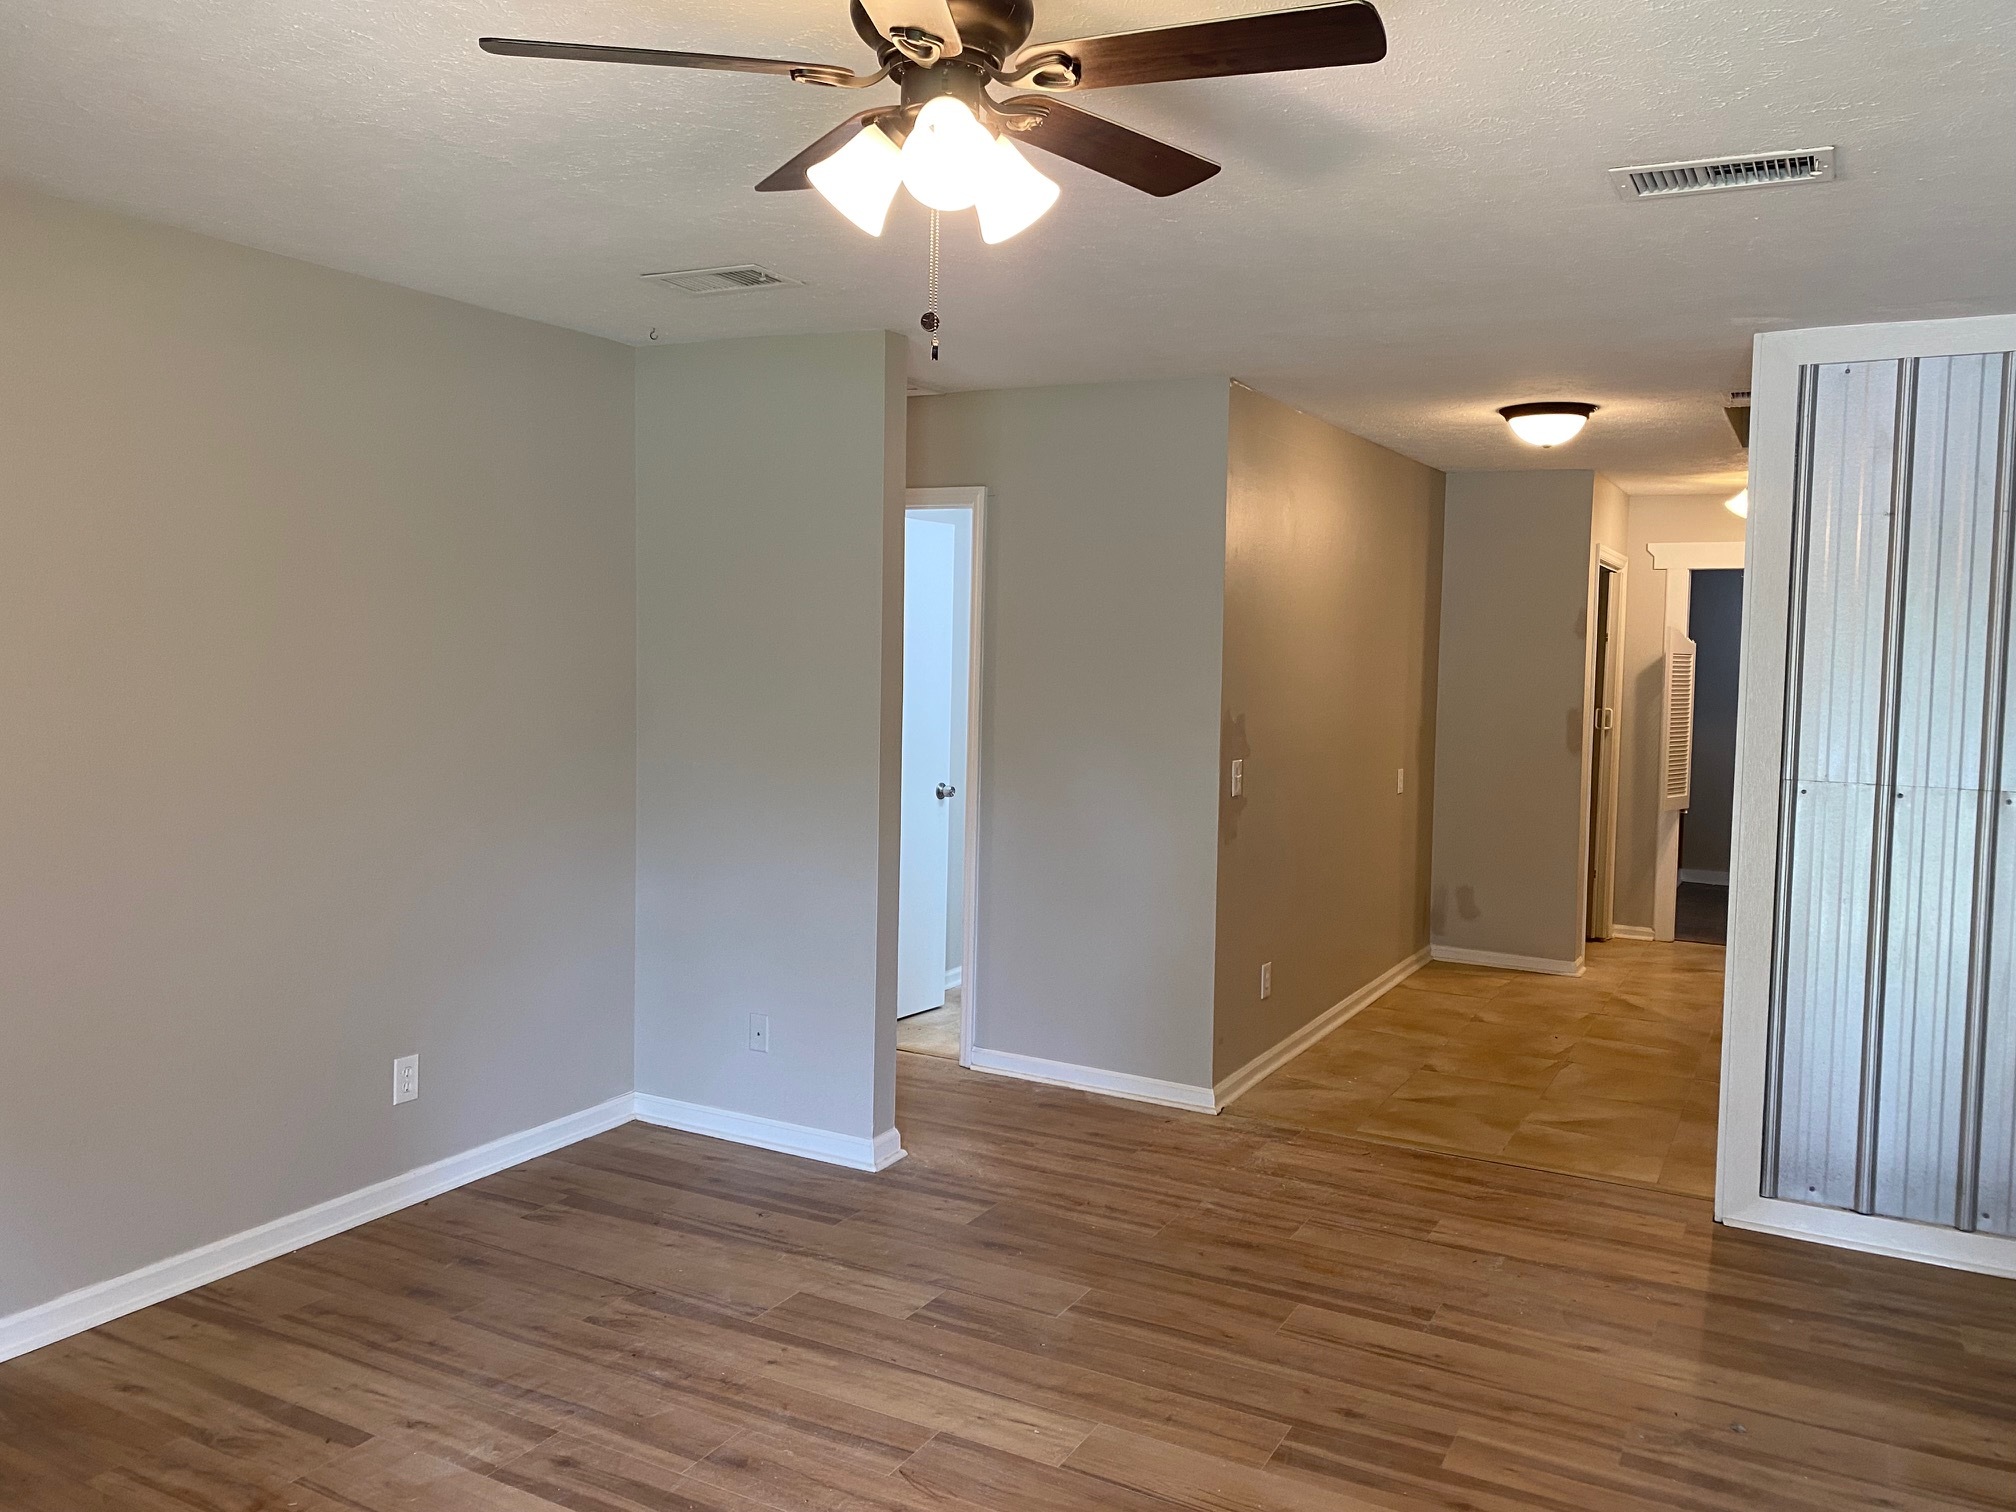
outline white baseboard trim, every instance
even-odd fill
[[[1220,1109],[1342,1025],[1353,1016],[1418,971],[1430,961],[1430,952],[1426,947],[1385,972],[1216,1084],[1213,1095]]]
[[[945,983],[945,990],[950,991],[960,989],[963,984],[963,967],[952,967],[946,972]]]
[[[1219,1106],[1211,1088],[1185,1084],[977,1047],[970,1049],[969,1068],[987,1073],[1169,1107],[1216,1114]]]
[[[1678,882],[1727,887],[1730,883],[1730,873],[1725,870],[1720,871],[1682,868],[1678,873]]]
[[[1474,950],[1437,944],[1430,947],[1432,959],[1441,962],[1554,975],[1577,976],[1583,974],[1585,967],[1584,959],[1565,960],[1533,957],[1488,951]]]
[[[1656,931],[1650,926],[1612,924],[1612,938],[1617,938],[1642,941],[1653,941],[1657,939]]]
[[[11,1359],[303,1247],[631,1121],[634,1097],[627,1094],[530,1130],[519,1132],[111,1279],[72,1292],[0,1320],[0,1361]]]
[[[880,1171],[905,1156],[898,1132],[892,1129],[872,1138],[845,1135],[826,1130],[639,1092],[635,1098],[635,1117],[642,1122],[857,1170]]]
[[[1830,1210],[1787,1201],[1753,1197],[1717,1220],[1730,1227],[1866,1253],[1996,1276],[2016,1278],[2016,1240],[1994,1235],[1961,1232],[1928,1224]]]

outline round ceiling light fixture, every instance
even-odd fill
[[[1571,440],[1580,433],[1598,407],[1593,404],[1565,401],[1545,401],[1512,405],[1498,411],[1520,440],[1537,447],[1551,448]]]
[[[1749,496],[1747,488],[1725,501],[1725,508],[1731,513],[1739,518],[1747,519],[1749,508]]]

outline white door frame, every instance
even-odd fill
[[[915,488],[906,490],[905,510],[970,509],[970,616],[968,683],[967,760],[964,781],[963,901],[959,1063],[970,1066],[980,992],[979,885],[979,844],[982,795],[982,741],[984,698],[984,601],[987,490],[983,487]]]
[[[1743,570],[1746,558],[1745,540],[1651,544],[1647,547],[1655,568],[1665,574],[1664,625],[1660,645],[1666,646],[1673,631],[1685,636],[1690,632],[1692,573],[1705,570]],[[1658,815],[1658,846],[1655,876],[1653,931],[1655,939],[1669,942],[1675,940],[1682,812],[1662,810]]]
[[[1998,1275],[2016,1276],[2016,1239],[1829,1209],[1760,1195],[1767,1074],[1789,625],[1800,370],[1803,366],[2016,350],[2016,315],[1762,333],[1754,344],[1749,547],[1754,570],[1746,574],[1735,800],[1729,945],[1725,981],[1724,1040],[1715,1203],[1716,1220],[1737,1227]]]
[[[1615,852],[1621,745],[1621,699],[1625,638],[1627,557],[1608,546],[1597,545],[1592,565],[1588,612],[1590,631],[1586,660],[1584,710],[1590,714],[1600,703],[1612,711],[1612,726],[1607,732],[1598,729],[1592,716],[1585,737],[1585,785],[1583,794],[1584,850],[1583,934],[1590,938],[1610,939],[1614,931]],[[1596,673],[1601,575],[1606,570],[1612,575],[1604,687],[1596,687]],[[1592,872],[1603,879],[1610,895],[1599,912],[1605,934],[1592,936],[1588,928],[1593,912],[1589,892]]]

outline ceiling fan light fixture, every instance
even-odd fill
[[[872,236],[881,236],[893,200],[903,181],[902,154],[894,142],[873,123],[855,135],[833,155],[805,170],[814,188],[845,217]]]
[[[1739,518],[1747,520],[1749,509],[1749,496],[1747,488],[1725,501],[1725,508],[1732,514]]]
[[[902,182],[914,197],[930,209],[949,212],[973,207],[993,168],[996,139],[961,100],[941,95],[924,104],[901,150]]]
[[[1499,412],[1519,439],[1535,447],[1550,448],[1563,444],[1578,436],[1598,407],[1592,404],[1566,401],[1544,401],[1503,407]]]
[[[1060,196],[1059,185],[1034,167],[1005,135],[994,143],[986,180],[975,202],[983,240],[988,244],[997,244],[1018,235],[1048,212]]]

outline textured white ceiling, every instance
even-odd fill
[[[1378,67],[1104,91],[1077,102],[1224,162],[1225,173],[1189,195],[1157,202],[1057,161],[1066,196],[1047,220],[1012,244],[984,249],[966,216],[948,234],[945,361],[920,380],[946,389],[1223,372],[1439,467],[1593,466],[1638,489],[1697,490],[1735,484],[1743,463],[1719,410],[1722,391],[1746,385],[1749,337],[1765,327],[2016,311],[2016,17],[2002,0],[1384,0],[1393,54]],[[766,78],[489,58],[473,45],[485,33],[773,54],[858,64],[867,56],[836,0],[0,0],[0,176],[213,235],[627,341],[915,325],[923,287],[923,213],[909,205],[877,243],[808,194],[757,196],[748,186],[853,108],[858,98]],[[1840,183],[1641,205],[1616,200],[1603,171],[1613,165],[1830,144],[1840,147]],[[1263,8],[1231,0],[1039,0],[1039,40]],[[1533,397],[1584,397],[1604,410],[1573,446],[1542,455],[1511,441],[1493,408]],[[642,272],[745,261],[805,279],[805,289],[688,300],[638,281]]]

